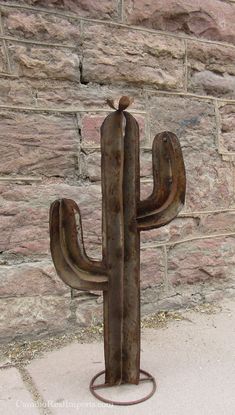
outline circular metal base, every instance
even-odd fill
[[[151,392],[142,398],[132,401],[113,401],[105,398],[100,395],[96,392],[96,388],[97,389],[112,387],[108,384],[104,383],[95,385],[94,383],[96,380],[98,378],[105,373],[105,370],[102,371],[96,374],[91,380],[89,387],[91,393],[98,399],[103,402],[110,404],[116,405],[120,405],[124,406],[137,404],[145,401],[151,397],[152,397],[156,390],[156,382],[154,377],[146,371],[140,369],[140,373],[144,374],[145,376],[144,378],[140,378],[138,382],[148,381],[152,382],[152,388]],[[113,386],[117,386],[119,385],[115,385]]]

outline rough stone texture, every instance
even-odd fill
[[[87,296],[81,295],[73,300],[73,304],[76,305],[76,322],[79,326],[83,326],[86,327],[90,325],[94,325],[101,324],[103,320],[103,310],[102,297],[98,296],[99,295]],[[100,299],[99,301],[97,300]]]
[[[41,6],[45,8],[52,8],[63,13],[63,11],[75,13],[78,17],[81,16],[93,18],[105,19],[116,18],[117,16],[117,11],[118,5],[117,0],[101,0],[103,1],[95,0],[53,0],[49,3],[48,0],[24,0],[24,3],[29,5],[36,6]]]
[[[198,94],[202,94],[233,99],[235,98],[235,77],[225,73],[220,74],[206,70],[199,71],[199,72],[193,70],[189,72],[189,90]]]
[[[47,80],[28,78],[23,77],[14,79],[15,78],[2,77],[0,80],[0,104],[28,106],[52,109],[60,109],[71,108],[76,111],[82,110],[95,111],[102,109],[106,112],[110,108],[105,101],[109,98],[117,98],[124,95],[128,95],[134,98],[133,108],[137,111],[145,111],[145,102],[144,91],[140,89],[133,89],[128,86],[96,85],[96,88],[92,85],[87,85],[69,81],[52,79]]]
[[[170,248],[168,255],[168,277],[172,284],[176,285],[185,284],[192,284],[206,281],[214,279],[220,279],[230,281],[234,280],[234,271],[235,267],[234,252],[234,237],[229,237],[227,238],[215,238],[203,240],[196,240],[176,245]]]
[[[149,248],[147,249],[141,250],[141,256],[140,254],[141,261],[141,265],[140,269],[141,273],[141,289],[150,288],[154,286],[160,286],[164,284],[165,274],[165,270],[164,253],[163,248]]]
[[[42,175],[48,177],[52,176],[65,177],[75,176],[77,172],[78,147],[79,139],[74,115],[63,115],[30,113],[10,112],[0,111],[0,121],[1,127],[0,134],[2,159],[0,169],[0,174],[4,175],[7,174],[33,174]]]
[[[175,243],[193,238],[208,236],[212,234],[224,234],[235,233],[235,211],[205,213],[201,213],[187,214],[181,214],[170,223],[162,228],[150,230],[150,231],[141,232],[141,240],[143,244],[165,244],[170,245]]]
[[[220,301],[224,298],[234,297],[234,290],[235,288],[234,281],[227,281],[224,279],[218,279],[214,278],[206,281],[190,284],[172,285],[168,282],[165,289],[164,288],[160,289],[159,286],[146,289],[141,292],[141,306],[142,314],[146,316],[146,314],[179,309],[197,306],[204,303],[208,303]]]
[[[1,40],[0,45],[0,72],[7,72],[7,67],[6,58],[3,45]]]
[[[80,72],[79,68],[80,60],[78,54],[71,49],[67,49],[28,45],[26,46],[22,44],[9,42],[9,46],[8,47],[14,74],[18,76],[23,76],[31,78],[48,79],[48,78],[73,81],[79,82],[80,76]]]
[[[235,43],[235,33],[234,29],[235,13],[235,4],[229,2],[218,0],[196,0],[194,1],[188,0],[125,0],[125,21],[129,24],[139,25],[155,29],[178,33],[183,33],[212,40],[217,40]]]
[[[200,224],[200,219],[193,217],[178,217],[169,224],[161,228],[155,229],[148,231],[141,232],[141,239],[142,243],[152,244],[156,244],[173,243],[180,240],[188,238],[190,234],[190,236],[197,236],[203,234],[203,230]]]
[[[231,232],[235,233],[235,211],[226,211],[228,212],[223,212],[213,213],[205,215],[201,215],[200,221],[200,225],[203,230],[204,233],[208,234],[212,233],[218,233],[216,232],[222,233]]]
[[[213,103],[196,99],[192,99],[191,97],[165,96],[162,95],[158,96],[154,93],[149,95],[149,100],[151,132],[150,136],[152,141],[157,132],[158,133],[165,130],[174,132],[180,140],[183,149],[189,148],[191,151],[198,150],[204,150],[206,151],[211,148],[216,149],[216,126],[215,113]]]
[[[32,40],[41,41],[70,44],[76,43],[78,46],[80,42],[80,30],[79,23],[80,22],[44,13],[33,13],[30,11],[20,11],[12,9],[5,9],[3,24],[4,32],[8,35]]]
[[[115,26],[89,25],[85,25],[84,32],[83,57],[83,73],[82,77],[84,82],[111,83],[113,84],[122,83],[132,84],[140,86],[146,85],[161,89],[182,89],[183,85],[184,70],[183,63],[185,52],[184,42],[176,38],[172,43],[172,39],[160,35],[133,30]]]
[[[82,151],[81,164],[81,173],[82,177],[87,178],[92,182],[97,182],[101,181],[101,155],[100,151],[83,149]]]
[[[229,152],[235,152],[235,138],[234,134],[235,128],[235,106],[234,104],[232,105],[225,105],[221,106],[220,111],[220,121],[221,125],[220,136],[220,143],[221,145],[223,150]]]
[[[21,297],[0,299],[0,339],[14,339],[20,336],[35,336],[44,335],[51,331],[58,332],[69,329],[71,316],[70,305],[70,301],[67,297],[46,296],[41,297]]]
[[[31,106],[35,106],[36,104],[35,92],[29,83],[21,80],[4,77],[5,78],[0,78],[0,105],[11,105],[13,106],[18,105]]]
[[[34,80],[29,79],[26,83],[30,82],[31,87],[37,94],[37,102],[39,106],[50,108],[64,108],[68,106],[80,109],[91,110],[103,109],[105,113],[109,108],[106,102],[107,98],[117,98],[124,95],[131,95],[134,99],[134,103],[133,107],[136,110],[145,110],[145,103],[144,92],[140,89],[134,89],[127,85],[123,86],[101,85],[96,85],[95,88],[92,84],[88,85],[62,81],[50,80],[50,82]]]
[[[187,179],[187,197],[186,205],[190,210],[211,209],[215,209],[219,207],[229,207],[233,200],[233,173],[229,163],[224,163],[221,157],[218,153],[216,138],[216,123],[214,109],[213,105],[208,102],[196,100],[190,98],[170,97],[153,97],[150,102],[151,110],[151,137],[154,137],[155,133],[166,130],[173,131],[178,137],[181,143],[185,160]]]
[[[189,210],[201,210],[199,209],[211,210],[219,208],[227,208],[231,206],[234,200],[233,179],[233,172],[229,163],[225,163],[216,150],[211,150],[207,152],[193,151],[187,150],[189,151],[184,151],[187,177],[187,188],[186,205]]]
[[[39,262],[20,264],[8,266],[0,265],[0,279],[1,283],[0,288],[0,298],[5,297],[26,296],[59,295],[69,294],[71,289],[63,283],[56,274],[55,269],[51,261],[48,260]]]
[[[188,41],[187,44],[188,68],[188,83],[189,91],[195,92],[201,94],[207,94],[234,99],[235,95],[235,69],[234,65],[235,55],[235,48],[216,44],[211,44],[201,43],[194,41]]]

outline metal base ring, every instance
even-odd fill
[[[157,387],[156,384],[155,378],[150,374],[146,371],[140,369],[140,373],[144,374],[147,377],[141,378],[140,378],[139,382],[146,381],[151,381],[153,386],[151,392],[142,398],[132,401],[113,401],[105,398],[99,395],[96,391],[96,389],[111,387],[113,387],[106,383],[94,385],[95,380],[105,373],[105,370],[102,371],[96,374],[91,380],[89,387],[91,393],[98,399],[103,402],[108,404],[125,406],[138,404],[145,401],[151,397],[152,397],[155,392]],[[116,386],[118,385],[113,385]]]

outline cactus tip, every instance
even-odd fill
[[[109,106],[113,109],[121,111],[123,111],[129,106],[133,103],[134,99],[127,96],[122,96],[119,101],[118,108],[116,107],[113,99],[107,99],[107,102]]]
[[[134,99],[127,96],[122,96],[124,97],[121,97],[119,101],[119,105],[118,107],[119,111],[123,111],[129,106],[133,103]]]

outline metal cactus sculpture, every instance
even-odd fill
[[[51,252],[55,267],[60,278],[71,287],[80,290],[102,290],[104,299],[104,337],[105,359],[105,383],[110,386],[122,383],[138,384],[140,377],[140,231],[161,227],[173,220],[183,206],[185,197],[185,169],[181,149],[176,135],[170,132],[164,132],[157,134],[153,142],[152,154],[153,170],[153,189],[151,194],[146,200],[140,200],[139,145],[139,132],[138,123],[132,115],[125,111],[131,102],[128,97],[122,97],[119,102],[119,108],[106,117],[101,128],[101,138],[102,202],[102,227],[103,253],[101,261],[91,260],[86,254],[83,242],[82,228],[80,210],[74,201],[69,199],[60,199],[52,203],[50,211],[50,226]],[[108,101],[109,105],[115,110],[113,101]]]

